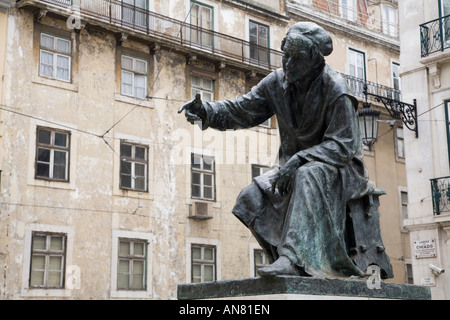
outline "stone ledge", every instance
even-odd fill
[[[381,282],[381,289],[369,289],[366,280],[319,278],[298,277],[290,276],[280,276],[272,278],[252,278],[236,280],[228,280],[212,282],[191,284],[184,284],[178,285],[178,300],[205,299],[218,299],[225,298],[234,299],[239,297],[243,299],[254,299],[259,296],[263,299],[270,297],[270,299],[283,299],[307,297],[313,300],[315,295],[319,299],[327,298],[346,299],[350,298],[359,299],[363,299],[367,298],[374,299],[421,300],[431,300],[430,288],[416,285]]]

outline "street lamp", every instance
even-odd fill
[[[364,90],[363,92],[366,98],[366,101],[363,105],[363,109],[358,113],[360,129],[362,134],[363,143],[366,145],[370,145],[374,143],[377,138],[378,130],[378,120],[380,112],[371,109],[367,99],[369,95],[373,96],[377,102],[381,102],[394,120],[401,120],[408,129],[415,132],[416,139],[418,136],[417,113],[417,104],[414,98],[414,104],[409,104],[390,98],[367,92],[367,84],[364,84]]]
[[[366,101],[363,105],[363,109],[358,112],[360,130],[362,134],[362,138],[363,144],[369,146],[373,144],[377,138],[378,132],[378,121],[380,113],[379,111],[374,110],[370,108],[370,103]]]

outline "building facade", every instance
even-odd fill
[[[367,82],[371,90],[387,95],[400,95],[398,78],[399,50],[396,6],[390,1],[308,1],[180,0],[176,1],[104,0],[19,0],[0,13],[0,31],[0,54],[2,81],[0,122],[1,160],[0,264],[3,275],[0,279],[0,297],[8,299],[59,298],[70,299],[176,299],[176,284],[256,276],[256,269],[268,262],[252,235],[230,212],[241,189],[273,164],[278,152],[279,141],[276,119],[271,119],[257,128],[243,131],[202,131],[177,114],[178,107],[199,93],[204,101],[230,99],[243,94],[270,72],[281,66],[280,44],[288,27],[297,21],[310,20],[321,24],[333,37],[335,49],[327,61],[345,77],[363,104],[362,85]],[[371,182],[388,193],[381,198],[381,224],[384,243],[394,268],[395,278],[389,281],[408,282],[406,264],[409,258],[408,233],[401,233],[402,221],[401,211],[405,212],[406,182],[401,124],[381,122],[378,142],[367,149],[365,159]],[[381,105],[372,100],[372,107],[383,112],[382,119],[388,119]]]
[[[450,47],[448,42],[450,31],[450,2],[446,0],[424,0],[415,2],[405,1],[399,3],[401,35],[401,70],[403,89],[403,96],[406,102],[417,98],[419,135],[417,139],[413,134],[405,132],[407,178],[409,195],[408,216],[406,227],[410,230],[413,272],[415,284],[429,285],[434,299],[450,299],[449,259],[450,255],[449,229],[450,223],[448,202],[449,198],[448,186],[449,166],[449,124],[450,78]]]

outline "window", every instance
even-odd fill
[[[122,0],[123,5],[122,6],[122,21],[127,24],[141,26],[147,27],[147,15],[146,11],[147,7],[147,0]]]
[[[414,280],[413,273],[412,264],[410,263],[405,263],[405,269],[406,283],[410,284],[414,284]]]
[[[382,4],[382,29],[383,33],[393,37],[397,37],[398,35],[397,28],[398,30],[398,20],[397,9],[393,7],[388,5]]]
[[[341,17],[347,20],[354,21],[356,21],[357,15],[357,13],[356,0],[340,0],[340,13]]]
[[[249,21],[249,31],[250,53],[250,58],[259,62],[267,64],[269,63],[269,26],[258,23],[253,21]]]
[[[146,60],[140,59],[126,55],[122,55],[121,60],[121,94],[124,95],[142,99],[145,99],[147,95],[147,87],[148,65]]]
[[[30,272],[30,288],[64,288],[65,261],[66,241],[66,234],[52,234],[36,232],[33,232],[32,237],[31,263]]]
[[[40,178],[61,181],[68,181],[69,179],[68,175],[69,153],[69,140],[70,134],[67,132],[44,128],[38,128],[37,133],[36,169],[36,178]]]
[[[265,166],[253,165],[252,166],[252,179],[256,178],[256,177],[261,175],[265,173],[270,170],[270,168]]]
[[[145,240],[119,239],[118,265],[117,286],[117,290],[146,290],[146,267],[147,243]]]
[[[401,210],[401,216],[403,222],[406,219],[408,219],[408,196],[407,192],[403,191],[400,192]]]
[[[440,4],[439,11],[440,18],[445,17],[450,15],[450,0],[439,0]],[[450,18],[448,18],[443,20],[442,27],[443,31],[442,33],[444,36],[444,41],[449,42],[450,40]]]
[[[215,180],[215,165],[213,157],[206,157],[206,156],[191,154],[192,178],[191,183],[192,197],[195,198],[210,200],[215,200],[215,190],[214,186]]]
[[[270,264],[267,256],[262,249],[255,249],[253,253],[254,253],[254,275],[256,276],[258,275],[257,271],[261,268]]]
[[[207,282],[216,280],[216,250],[215,246],[191,245],[191,256],[192,270],[191,279],[192,283]]]
[[[270,118],[266,120],[260,124],[260,126],[268,128],[272,128],[272,118]]]
[[[124,189],[128,189],[140,191],[148,191],[147,182],[148,148],[144,146],[121,142],[120,151],[121,162],[120,169],[120,187]]]
[[[404,139],[404,133],[403,128],[396,128],[396,135],[395,133],[396,139],[396,153],[397,159],[403,159],[405,158]]]
[[[63,81],[70,82],[71,72],[71,41],[68,39],[51,35],[46,33],[40,33],[40,47],[39,70],[39,75],[42,76]]]
[[[351,89],[356,93],[354,94],[359,94],[363,92],[364,85],[366,77],[365,58],[365,53],[349,48],[348,51],[348,65],[349,75],[355,78],[354,81],[350,81]]]
[[[213,39],[211,30],[213,30],[213,7],[208,6],[195,1],[191,1],[191,12],[190,10],[191,18],[191,25],[195,26],[191,28],[191,41],[202,46],[213,47]]]
[[[446,101],[445,104],[445,115],[447,136],[447,148],[449,165],[450,167],[450,101]]]
[[[365,80],[366,76],[365,63],[365,55],[364,53],[354,49],[349,49],[348,52],[348,63],[350,75],[357,78]]]
[[[395,91],[394,92],[393,98],[400,101],[401,99],[401,86],[400,69],[400,65],[397,63],[393,62],[391,66],[392,72],[392,79],[393,87]]]
[[[201,99],[206,102],[209,102],[214,100],[214,80],[193,75],[191,75],[191,99],[194,99],[196,94],[198,93],[201,95]]]

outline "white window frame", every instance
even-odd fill
[[[408,202],[404,202],[402,199],[402,194],[406,194],[406,197],[408,197],[408,190],[406,187],[398,186],[397,191],[398,199],[398,203],[399,217],[401,230],[402,232],[406,230],[404,228],[405,224],[405,220],[406,220],[410,217],[404,217],[404,216],[403,212],[404,208],[408,211],[408,206]],[[407,212],[407,213],[408,216],[408,212]]]
[[[120,188],[123,189],[131,190],[135,191],[148,192],[148,147],[143,145],[131,143],[125,141],[121,141],[120,162],[121,160],[120,173]],[[127,157],[122,154],[122,147],[123,145],[131,146],[131,157]],[[136,176],[136,164],[144,165],[144,176]],[[139,159],[135,157],[137,147],[144,149],[144,155],[145,159]],[[131,186],[129,187],[123,185],[122,175],[129,175],[131,180]],[[144,188],[140,189],[136,187],[136,178],[144,178]],[[130,165],[131,172],[122,172],[122,163],[127,161]]]
[[[441,6],[439,9],[440,14],[440,18],[450,14],[450,1],[448,0],[442,0],[438,2],[440,2],[440,6]],[[444,36],[444,40],[446,44],[449,44],[450,42],[450,38],[447,38],[446,35],[445,28],[449,27],[448,24],[450,24],[450,21],[448,20],[447,19],[447,23],[442,23],[442,33]],[[448,12],[445,11],[448,10]]]
[[[347,51],[347,56],[348,74],[356,78],[361,79],[365,81],[367,76],[366,63],[365,58],[366,60],[366,53],[363,51],[353,48],[349,47]],[[361,78],[358,74],[358,69],[362,69],[363,73],[363,77]],[[358,56],[362,56],[362,65],[359,65],[358,60]],[[352,74],[351,70],[353,65],[355,69],[355,74]]]
[[[145,59],[134,57],[129,55],[123,54],[121,57],[121,93],[122,95],[140,99],[146,99],[148,92],[148,61]],[[144,92],[144,96],[139,96],[136,91],[137,88],[135,78],[139,76],[144,78],[145,84]],[[131,77],[131,84],[127,84],[131,86],[131,93],[125,92],[124,74],[129,74]],[[132,68],[124,68],[124,59],[132,59]],[[141,62],[145,64],[145,72],[137,70],[136,65],[137,62]]]
[[[214,47],[214,37],[212,33],[207,32],[203,34],[202,29],[210,31],[214,31],[214,7],[200,1],[191,0],[190,5],[190,21],[191,25],[201,28],[196,31],[195,29],[192,29],[190,33],[190,40],[194,43],[199,45],[202,47],[210,48]],[[210,19],[209,21],[210,27],[208,28],[203,25],[203,21],[202,16],[204,10],[208,10],[210,15]],[[192,12],[194,11],[194,7],[198,8],[198,11],[201,17],[196,17],[200,20],[200,24],[192,22],[193,16]]]
[[[398,9],[392,6],[383,3],[382,6],[382,32],[387,35],[394,37],[398,37]]]
[[[48,180],[65,182],[69,182],[69,169],[70,147],[70,132],[51,128],[43,127],[37,127],[37,134],[36,142],[35,179],[44,179]],[[61,152],[66,154],[64,167],[65,165],[64,179],[56,178],[54,176],[54,155],[55,151]],[[39,131],[41,130],[50,132],[50,144],[45,144],[39,141]],[[66,146],[55,146],[55,134],[57,133],[66,135]],[[49,177],[38,175],[38,164],[48,164],[49,168]],[[50,151],[50,157],[49,162],[39,161],[39,149],[48,150]]]
[[[251,167],[252,179],[256,178],[256,177],[261,175],[269,171],[270,169],[270,167],[257,164],[252,164]],[[256,176],[253,175],[253,171],[256,169],[260,170],[259,171],[259,174]]]
[[[396,62],[393,61],[391,64],[392,82],[392,87],[397,90],[401,90],[401,85],[400,68],[400,64]],[[398,88],[395,88],[395,80],[399,81],[398,82]],[[395,70],[396,69],[398,70]]]
[[[192,199],[200,199],[204,200],[215,201],[215,161],[214,157],[212,157],[191,153],[191,195]],[[206,197],[204,191],[205,187],[211,187],[211,198]],[[198,186],[200,189],[200,196],[194,196],[193,190],[194,186]],[[211,176],[211,185],[205,185],[204,178],[207,175]],[[194,174],[199,174],[200,178],[199,184],[194,184],[194,180],[193,178]],[[200,168],[194,168],[195,158],[200,158]],[[211,162],[211,169],[205,169],[204,166],[205,160]]]
[[[354,22],[357,20],[357,1],[355,0],[339,0],[339,6],[340,16],[344,19]]]
[[[261,23],[257,21],[249,19],[249,28],[248,32],[249,36],[248,40],[250,44],[249,49],[249,58],[253,61],[260,63],[270,64],[270,26],[266,24]],[[262,46],[259,41],[260,37],[260,28],[264,28],[267,29],[267,46]],[[250,27],[251,23],[257,27],[256,43],[251,41]],[[252,58],[251,54],[252,50],[251,52],[252,45],[257,45],[256,50],[257,56]],[[265,54],[266,55],[265,59],[261,57],[261,53],[264,57],[264,51],[266,47],[267,52]],[[263,48],[258,48],[260,47],[258,46],[263,47]]]
[[[152,246],[154,239],[154,235],[149,232],[137,232],[125,230],[112,230],[112,242],[111,250],[112,248],[111,261],[111,292],[110,294],[111,298],[115,298],[122,299],[126,298],[135,299],[146,299],[152,297],[152,257],[150,253],[153,252]],[[145,271],[147,275],[146,278],[145,290],[119,290],[117,287],[118,274],[119,244],[119,239],[134,239],[144,241],[147,243],[147,262],[145,267]]]
[[[22,280],[21,297],[70,297],[73,289],[80,289],[82,282],[81,275],[81,271],[78,266],[73,264],[73,242],[75,234],[74,228],[70,226],[58,226],[33,223],[24,227],[24,247],[22,269]],[[32,236],[33,232],[45,233],[62,234],[66,234],[65,261],[65,279],[63,288],[29,288],[31,263],[32,245]]]
[[[122,20],[123,22],[128,23],[133,25],[137,25],[142,27],[146,27],[148,23],[148,19],[149,15],[147,14],[148,10],[147,5],[148,7],[148,1],[144,0],[145,7],[136,6],[136,0],[122,0],[121,2],[126,5],[130,5],[131,7],[126,6],[122,6],[121,12]],[[142,14],[144,17],[144,22],[142,23],[137,23],[137,17],[140,17]],[[134,8],[142,9],[146,12],[136,11],[136,9]]]
[[[64,288],[65,273],[66,267],[65,263],[67,235],[59,233],[37,232],[32,232],[31,250],[30,263],[30,269],[29,288],[60,289]],[[31,285],[32,280],[33,270],[43,271],[44,275],[42,285]],[[56,271],[61,272],[59,279],[59,284],[54,286],[49,285],[49,272]],[[50,270],[50,257],[61,257],[61,269],[57,270]],[[33,248],[34,238],[41,236],[46,238],[45,245],[47,246],[43,249]],[[38,256],[44,257],[44,269],[39,270],[37,269],[33,269],[33,265],[34,257]],[[52,249],[50,246],[52,237],[57,237],[62,238],[62,249],[60,250]]]
[[[216,281],[217,277],[217,250],[216,246],[212,245],[198,244],[191,244],[191,283],[200,283],[205,282],[205,277],[204,266],[213,266],[213,279],[209,281]],[[200,276],[199,281],[195,281],[193,270],[194,265],[200,265]],[[206,260],[204,257],[204,253],[205,249],[213,249],[213,260]],[[201,255],[200,259],[194,259],[192,253],[194,247],[200,248]]]
[[[120,264],[120,260],[128,261],[129,269],[129,273],[128,288],[119,288],[119,280],[120,268],[118,268],[118,272],[117,276],[118,280],[117,286],[117,290],[123,291],[121,290],[130,291],[134,290],[145,291],[146,289],[146,281],[147,273],[146,275],[147,265],[147,249],[148,243],[146,240],[136,239],[123,238],[119,238],[118,266]],[[135,262],[142,262],[143,264],[142,285],[141,289],[132,288],[134,281],[134,270]],[[120,246],[121,242],[126,242],[130,243],[130,255],[121,255],[120,250]],[[142,255],[136,254],[134,250],[136,242],[137,243],[143,244],[143,249],[144,251]]]
[[[255,248],[254,250],[253,248],[253,259],[252,266],[253,264],[252,276],[256,277],[259,276],[257,272],[259,269],[270,264],[269,259],[269,257],[265,254],[263,249],[259,249]],[[256,261],[256,256],[257,254],[261,255],[263,261],[262,264],[257,264]]]
[[[405,160],[405,146],[404,135],[404,131],[403,127],[396,127],[395,130],[395,146],[396,160],[399,161],[404,162]]]
[[[191,82],[190,80],[191,88],[191,99],[194,99],[196,94],[199,93],[203,102],[210,102],[214,100],[215,98],[214,94],[215,92],[215,84],[213,79],[205,78],[195,75],[191,75]]]
[[[72,49],[72,43],[70,39],[49,34],[41,31],[40,36],[39,64],[39,76],[47,78],[67,82],[71,83],[72,55],[71,57]],[[58,70],[58,57],[68,58],[69,62],[68,61],[69,66],[68,71],[68,78],[66,79],[58,77],[57,68]],[[52,75],[47,75],[43,74],[42,69],[43,62],[42,61],[42,53],[51,54],[52,56],[52,69],[53,67]],[[67,42],[69,46],[69,52],[58,51],[57,44],[58,40],[59,41]],[[52,48],[44,46],[42,39],[45,36],[53,39],[53,46]]]

